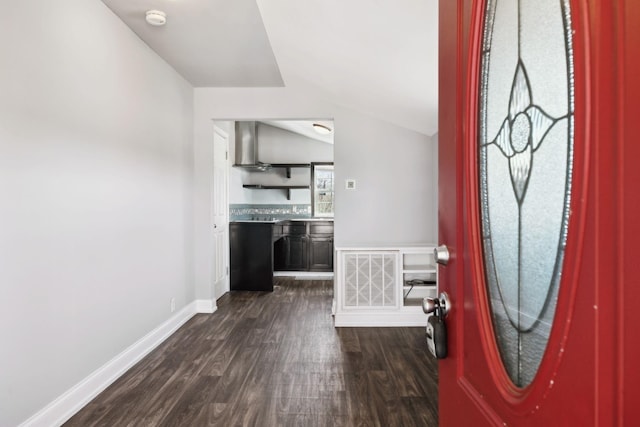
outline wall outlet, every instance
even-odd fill
[[[171,298],[170,303],[170,310],[172,314],[175,310],[175,298]]]

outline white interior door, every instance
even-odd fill
[[[229,290],[229,258],[228,254],[229,246],[228,223],[228,179],[229,175],[228,160],[228,134],[218,127],[214,125],[213,176],[212,214],[214,254],[213,269],[213,286],[215,300]]]

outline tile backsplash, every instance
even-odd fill
[[[263,220],[280,219],[303,218],[307,218],[311,217],[311,205],[309,204],[251,204],[230,204],[230,221],[239,220],[249,220],[256,219]]]

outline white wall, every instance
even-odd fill
[[[175,296],[178,310],[194,299],[192,196],[193,89],[122,23],[102,2],[81,0],[24,0],[6,3],[0,18],[0,233],[0,426],[16,426],[171,316],[169,300]]]
[[[195,133],[195,181],[196,195],[195,218],[196,293],[198,298],[211,298],[211,263],[210,211],[211,137],[212,119],[234,118],[239,120],[333,118],[335,123],[334,156],[336,183],[335,245],[388,243],[435,242],[437,190],[437,184],[434,180],[437,165],[436,148],[430,137],[335,105],[290,87],[280,88],[197,88],[194,95]],[[357,189],[351,192],[344,189],[345,178],[357,179]]]
[[[336,124],[335,163],[336,194],[335,211],[336,246],[358,244],[433,243],[437,238],[437,147],[429,137],[368,117],[352,115],[347,123]],[[345,179],[355,179],[356,190],[345,190]]]
[[[298,163],[321,162],[329,162],[333,161],[333,145],[328,143],[316,140],[299,134],[262,123],[257,123],[257,137],[259,141],[258,148],[258,158],[262,161],[268,163]]]

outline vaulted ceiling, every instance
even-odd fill
[[[272,87],[285,86],[311,92],[332,102],[428,135],[437,133],[437,68],[438,0],[135,0],[102,0],[112,11],[161,57],[195,87]],[[145,12],[152,9],[162,10],[167,16],[167,25],[155,27],[145,23]]]

